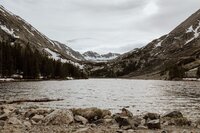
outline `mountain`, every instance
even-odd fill
[[[36,60],[39,60],[39,56],[40,57],[42,61],[45,57],[48,57],[47,60],[53,60],[49,62],[52,63],[56,63],[58,62],[70,64],[77,68],[77,71],[80,71],[78,69],[84,69],[80,62],[84,60],[84,57],[78,52],[73,50],[69,47],[61,43],[50,39],[40,32],[27,22],[18,16],[15,15],[7,10],[2,6],[0,6],[0,36],[1,50],[1,54],[5,55],[2,60],[6,61],[6,57],[7,58],[12,62],[16,62],[7,57],[7,56],[12,57],[16,57],[10,53],[5,53],[5,50],[10,51],[15,50],[19,50],[16,52],[25,58],[28,58],[24,60],[26,60],[30,58],[30,56],[24,57],[24,53],[27,53],[26,49],[27,51],[28,49],[29,55],[34,55],[36,52],[38,55],[38,59]],[[15,63],[15,64],[12,69],[16,69],[15,67],[19,66],[19,65]],[[5,67],[5,63],[0,62],[1,64]],[[36,66],[41,65],[41,64],[37,62]],[[5,71],[9,71],[5,68],[4,72]],[[71,66],[69,65],[67,66],[71,68]],[[63,66],[61,65],[58,63],[59,66]],[[9,47],[5,45],[10,45]],[[31,63],[30,61],[29,64]]]
[[[84,58],[89,61],[98,62],[105,62],[116,58],[121,54],[114,53],[100,54],[99,54],[96,52],[90,51],[86,51],[88,52],[83,53]]]
[[[91,75],[95,76],[112,77],[121,77],[153,79],[164,79],[195,78],[200,76],[200,67],[199,69],[200,63],[200,10],[199,10],[193,14],[186,20],[169,33],[159,38],[154,40],[148,44],[144,47],[133,50],[120,56],[114,60],[106,64],[100,64],[97,66],[90,68],[92,71]]]
[[[0,41],[9,41],[12,43],[21,43],[28,44],[33,48],[37,49],[44,54],[44,52],[47,54],[51,55],[51,53],[53,53],[57,55],[60,58],[73,61],[74,62],[79,61],[77,60],[82,60],[84,59],[80,53],[73,50],[65,45],[58,42],[50,39],[36,29],[34,27],[18,16],[15,15],[7,10],[2,6],[0,6],[0,32],[1,38],[0,36]]]

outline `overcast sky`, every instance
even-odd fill
[[[200,0],[0,0],[0,4],[9,10],[25,19],[40,31],[52,39],[65,43],[72,48],[81,52],[91,50],[103,53],[110,52],[117,52],[121,53],[129,51],[137,47],[140,47],[145,45],[152,40],[157,38],[169,32],[193,13],[200,8]]]

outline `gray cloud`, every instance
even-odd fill
[[[1,0],[0,4],[1,4],[9,10],[25,19],[35,27],[50,38],[65,43],[76,50],[83,52],[89,50],[94,50],[98,52],[105,53],[111,51],[120,53],[129,51],[136,47],[140,47],[146,44],[152,40],[170,32],[174,28],[193,13],[199,9],[200,1],[198,0],[190,0],[186,1],[180,0],[109,0],[105,1],[101,0],[29,0]]]

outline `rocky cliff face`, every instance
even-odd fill
[[[29,45],[32,49],[36,49],[40,51],[41,53],[49,56],[55,59],[61,59],[73,62],[78,62],[76,61],[84,60],[83,56],[80,53],[73,50],[65,45],[58,42],[50,39],[36,29],[20,17],[13,14],[4,8],[5,7],[0,6],[0,42],[9,42],[12,44],[19,43],[25,45]]]
[[[159,38],[154,40],[148,44],[144,47],[134,50],[128,53],[122,55],[117,58],[109,63],[103,65],[97,67],[99,67],[98,71],[103,72],[107,71],[111,73],[110,77],[111,76],[135,77],[139,78],[168,79],[187,77],[196,77],[194,70],[198,71],[197,70],[200,65],[200,9],[192,15],[185,21],[168,34],[165,35]],[[192,71],[193,75],[189,72]]]

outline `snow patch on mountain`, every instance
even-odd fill
[[[159,40],[159,42],[154,46],[156,47],[160,47],[163,41],[164,40]]]
[[[0,25],[0,28],[4,31],[9,34],[15,38],[19,38],[19,36],[17,36],[14,34],[14,30],[12,28],[11,30],[4,25]]]
[[[82,65],[76,62],[74,62],[70,60],[68,60],[61,58],[60,54],[57,53],[53,51],[48,48],[45,48],[45,52],[46,51],[52,56],[48,56],[48,57],[53,59],[57,61],[59,60],[63,63],[68,63],[73,65],[81,69],[85,68],[84,67],[84,65]]]
[[[102,54],[98,54],[97,52],[89,51],[84,53],[83,54],[84,58],[89,61],[100,62],[104,62],[115,59],[116,58],[121,54],[114,53]]]
[[[200,33],[200,20],[199,23],[197,27],[195,28],[197,29],[193,29],[193,26],[191,26],[187,29],[186,33],[193,32],[194,34],[194,35],[191,39],[187,40],[185,44],[187,44],[193,40],[199,37]]]
[[[45,48],[45,50],[52,56],[48,56],[51,58],[57,61],[57,60],[61,60],[63,58],[60,58],[60,55],[53,51],[48,48]],[[65,61],[64,60],[64,62],[65,62]]]

